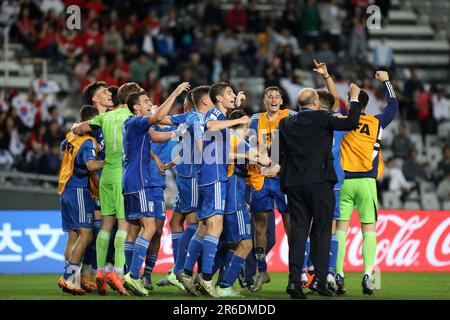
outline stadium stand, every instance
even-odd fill
[[[400,104],[400,112],[395,121],[385,130],[382,145],[385,160],[394,156],[397,168],[402,168],[412,152],[416,151],[416,169],[422,173],[409,182],[410,188],[391,190],[390,176],[385,174],[379,185],[381,202],[385,208],[430,209],[449,209],[450,193],[439,199],[436,193],[439,185],[446,181],[450,171],[450,53],[449,1],[393,0],[389,2],[360,0],[314,1],[293,0],[205,1],[186,0],[144,1],[76,1],[81,8],[81,30],[67,30],[65,7],[74,1],[6,1],[1,2],[0,27],[2,48],[0,55],[0,179],[4,186],[19,181],[21,187],[35,187],[38,175],[56,176],[59,168],[59,143],[76,118],[81,104],[80,92],[90,81],[101,80],[111,85],[120,85],[128,81],[135,81],[149,91],[154,103],[160,104],[178,81],[189,81],[195,85],[223,80],[230,81],[238,89],[247,91],[246,112],[251,113],[259,111],[262,92],[265,86],[278,85],[284,90],[285,107],[296,109],[295,94],[304,86],[323,86],[321,80],[310,71],[313,58],[327,63],[331,73],[335,76],[341,98],[345,100],[349,81],[358,81],[369,93],[368,113],[379,113],[384,105],[382,94],[371,78],[377,64],[386,68],[395,76],[393,82]],[[381,29],[366,29],[366,9],[372,2],[381,6]],[[37,183],[50,190],[55,186],[46,178]],[[181,112],[180,100],[172,112]],[[403,133],[399,135],[401,125],[405,126]],[[173,191],[173,183],[169,183],[169,190]],[[403,170],[405,178],[410,173]]]

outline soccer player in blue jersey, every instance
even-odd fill
[[[190,241],[198,229],[197,211],[198,189],[197,175],[200,169],[203,141],[204,123],[205,115],[213,105],[209,96],[209,91],[210,87],[205,85],[194,88],[189,93],[187,98],[190,99],[191,109],[185,123],[186,123],[188,132],[183,138],[182,143],[182,149],[180,153],[180,160],[176,166],[178,191],[177,198],[174,209],[174,215],[179,213],[184,214],[187,226],[179,239],[178,247],[176,251],[177,255],[174,259],[175,264],[173,273],[169,274],[169,281],[173,284],[181,288],[180,284],[175,275],[183,270]]]
[[[248,125],[244,124],[240,124],[229,129],[229,135],[228,148],[230,151],[228,155],[231,163],[228,166],[228,173],[227,190],[223,228],[222,238],[225,244],[231,249],[225,260],[218,286],[216,288],[218,296],[223,297],[237,297],[242,296],[232,288],[233,283],[236,281],[253,246],[253,237],[251,225],[251,216],[248,210],[246,202],[246,178],[248,178],[247,169],[247,160],[266,166],[270,166],[271,162],[270,158],[266,155],[259,154],[256,149],[251,147],[245,139],[248,131]],[[238,119],[247,115],[243,110],[237,109],[230,113],[228,120]]]
[[[70,132],[62,143],[61,148],[64,152],[59,177],[58,193],[60,194],[62,219],[62,224],[63,230],[69,233],[68,241],[65,252],[66,264],[66,269],[63,276],[58,281],[58,285],[66,292],[77,295],[87,293],[81,286],[80,282],[81,275],[80,264],[87,248],[92,240],[93,217],[94,205],[88,186],[89,182],[89,172],[94,172],[103,167],[103,162],[96,159],[97,154],[95,138],[89,135],[78,136]],[[81,121],[86,121],[96,116],[98,113],[97,109],[91,106],[85,106],[80,111]],[[98,188],[98,178],[97,176],[94,183]]]
[[[161,238],[166,215],[166,208],[164,198],[164,191],[166,187],[166,178],[165,171],[176,164],[171,159],[172,149],[177,145],[178,141],[176,139],[163,142],[156,142],[152,143],[151,148],[152,152],[155,156],[151,158],[150,167],[150,171],[152,176],[152,180],[150,183],[150,191],[153,196],[154,207],[156,222],[156,231],[150,242],[145,262],[144,274],[142,276],[144,287],[148,290],[153,290],[153,285],[151,279],[151,275],[157,260],[160,247]],[[150,127],[157,132],[170,132],[176,130],[177,126],[167,126],[155,125]],[[153,108],[154,112],[157,110]]]
[[[240,106],[241,92],[237,97],[230,85],[223,82],[213,84],[209,91],[209,97],[215,106],[208,111],[205,116],[205,129],[202,153],[202,162],[200,172],[198,176],[199,194],[198,202],[199,206],[197,216],[200,221],[198,230],[189,243],[184,269],[177,274],[177,278],[183,285],[187,291],[193,293],[197,289],[192,276],[194,265],[202,252],[202,269],[199,278],[199,283],[202,289],[213,297],[218,297],[212,279],[213,265],[218,243],[223,227],[223,216],[225,207],[227,174],[227,156],[226,152],[227,128],[240,124],[246,124],[250,121],[247,116],[232,120],[227,120],[226,112],[235,108],[235,100]]]
[[[148,295],[148,291],[143,287],[143,282],[140,278],[140,270],[145,260],[150,242],[156,231],[155,206],[150,186],[152,179],[149,168],[150,164],[151,141],[160,142],[175,138],[184,132],[181,128],[171,132],[157,132],[151,129],[151,125],[158,123],[170,112],[171,104],[163,104],[155,113],[151,114],[152,105],[146,92],[140,92],[129,95],[127,102],[128,107],[132,115],[123,124],[123,170],[122,191],[124,195],[125,213],[126,219],[129,223],[128,232],[132,234],[139,228],[138,235],[134,242],[133,256],[128,266],[129,271],[124,278],[124,283],[126,287],[136,294],[144,296]],[[189,83],[183,83],[172,93],[176,96],[189,89]],[[134,240],[127,236],[127,241]]]

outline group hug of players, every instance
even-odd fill
[[[289,207],[286,196],[281,191],[279,179],[280,166],[276,162],[275,137],[280,120],[296,112],[280,108],[283,103],[280,88],[270,86],[264,90],[263,104],[266,110],[249,118],[240,107],[245,98],[244,92],[235,93],[230,85],[222,82],[191,88],[189,83],[181,83],[161,106],[153,105],[147,93],[135,83],[126,83],[119,88],[109,87],[103,82],[93,82],[83,90],[84,105],[80,112],[81,119],[67,135],[60,148],[64,152],[59,177],[59,192],[61,200],[62,227],[68,234],[65,271],[57,282],[62,291],[77,295],[89,293],[108,294],[108,286],[122,295],[147,296],[153,288],[151,274],[157,260],[165,217],[164,190],[166,186],[165,170],[175,166],[178,191],[170,222],[174,265],[166,276],[157,282],[159,286],[174,285],[189,294],[197,296],[204,294],[216,297],[241,297],[233,284],[238,280],[241,287],[251,292],[259,291],[270,279],[265,258],[275,243],[275,207],[281,215],[288,240],[290,236]],[[339,182],[335,185],[336,207],[334,211],[327,283],[330,294],[345,294],[343,266],[348,225],[354,206],[358,209],[364,239],[362,250],[364,260],[363,293],[373,294],[371,277],[376,253],[377,198],[375,181],[384,172],[380,145],[382,131],[394,118],[399,107],[387,73],[378,71],[375,78],[384,85],[387,107],[377,116],[361,114],[358,129],[348,132],[335,131],[332,155]],[[328,90],[316,90],[321,109],[342,117],[337,90],[325,64],[315,62],[315,72],[323,76]],[[315,292],[314,261],[308,260],[309,242],[308,238],[305,255],[301,284]],[[346,104],[356,95],[363,111],[368,101],[367,93],[352,85]],[[167,116],[176,99],[185,92],[184,113]],[[212,276],[218,272],[217,282]]]

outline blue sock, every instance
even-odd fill
[[[188,275],[192,276],[193,270],[196,262],[202,251],[203,243],[204,239],[196,234],[192,237],[192,238],[189,244],[188,249],[188,253],[186,256],[186,260],[183,268]]]
[[[185,230],[182,234],[182,235],[178,242],[178,252],[174,269],[175,274],[182,270],[184,266],[188,249],[191,240],[198,228],[198,224],[189,224]]]
[[[329,273],[335,276],[336,263],[338,250],[338,241],[336,235],[337,234],[332,234],[330,246],[329,268]]]
[[[139,279],[140,274],[140,270],[144,262],[149,245],[150,241],[140,236],[136,239],[136,241],[134,247],[134,249],[133,256],[131,264],[130,273],[131,278],[135,279],[135,280]]]
[[[148,252],[146,258],[145,262],[144,275],[146,277],[149,279],[150,277],[157,260],[158,256],[158,253],[150,252]]]
[[[218,279],[218,283],[219,285],[224,282],[225,276],[230,266],[230,263],[232,259],[234,256],[234,252],[230,250],[226,253],[226,254],[224,258],[222,259],[222,263],[220,267],[220,270]]]
[[[96,249],[96,242],[97,236],[102,226],[102,219],[95,219],[94,221],[93,236],[93,240],[91,245],[92,247],[92,269],[97,269]]]
[[[218,244],[219,242],[219,238],[217,238],[211,235],[207,235],[204,239],[203,243],[202,266],[202,272],[203,278],[207,281],[211,280],[212,276],[212,272],[213,266]]]
[[[124,246],[124,253],[125,255],[127,272],[130,271],[133,257],[134,248],[134,244],[133,242],[125,241]]]
[[[257,264],[258,272],[266,272],[267,270],[267,264],[265,259],[261,260],[257,259]]]
[[[224,261],[229,250],[227,246],[222,243],[224,242],[219,242],[215,258],[212,272],[213,272],[214,275],[224,264]]]
[[[70,277],[74,275],[76,271],[80,268],[80,265],[73,263],[69,261],[68,262],[67,267],[65,272],[64,273],[63,278],[64,276],[64,280],[68,280]]]
[[[231,287],[236,280],[246,260],[236,255],[233,255],[230,262],[226,272],[224,276],[223,285],[220,286],[227,287]]]
[[[309,259],[310,247],[310,239],[308,236],[307,241],[305,247],[304,260],[302,268],[302,273],[305,273],[306,271],[306,267]]]
[[[171,234],[172,241],[172,245],[173,255],[174,264],[176,264],[178,254],[179,242],[180,239],[183,233],[184,232],[175,232]]]

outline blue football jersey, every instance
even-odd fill
[[[198,183],[199,186],[211,184],[218,181],[228,181],[227,172],[227,144],[226,146],[228,130],[226,128],[219,131],[208,131],[206,126],[209,121],[222,120],[227,120],[226,116],[222,112],[219,108],[214,107],[208,111],[205,116],[205,124],[204,126],[205,130],[202,157],[202,162],[200,171],[198,177],[199,182]]]
[[[86,166],[86,162],[90,160],[96,160],[96,149],[93,142],[90,140],[86,140],[80,147],[76,156],[74,166],[73,173],[67,183],[67,186],[78,188],[86,188],[88,185],[88,178],[89,172]],[[64,140],[61,145],[61,149],[65,151],[66,143],[68,141]]]
[[[180,114],[174,115],[169,116],[169,118],[173,123],[173,124],[177,126],[182,123],[185,123],[186,121],[186,120],[192,111],[191,111]]]
[[[148,131],[150,127],[147,116],[132,116],[126,119],[122,127],[123,140],[123,167],[122,190],[123,194],[136,193],[146,187],[150,187],[151,177],[149,168],[150,166],[151,137]]]
[[[173,148],[178,144],[178,140],[174,139],[163,142],[152,142],[151,146],[151,150],[159,157],[163,164],[167,164],[173,160],[171,156]],[[150,160],[150,166],[151,180],[149,186],[153,187],[157,187],[166,188],[166,176],[161,175],[158,167],[152,157]],[[152,127],[152,129],[159,132],[167,132],[175,130],[178,127],[172,126],[161,126],[157,125]]]
[[[333,139],[332,154],[334,159],[333,163],[335,171],[337,176],[338,182],[334,185],[334,190],[340,190],[344,181],[345,176],[344,171],[341,165],[341,144],[343,136],[348,132],[345,131],[334,131]]]
[[[206,115],[196,111],[191,111],[187,118],[185,123],[187,124],[188,128],[187,130],[189,134],[182,138],[182,148],[180,152],[180,161],[175,167],[177,174],[183,177],[188,178],[196,177],[200,169],[201,162],[201,158],[202,150],[198,150],[195,141],[203,138],[205,116]]]

